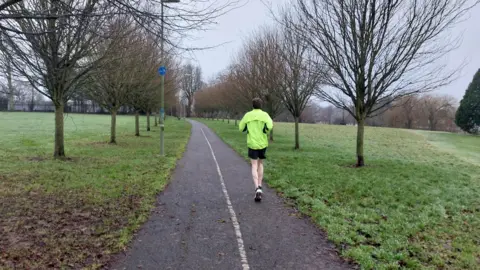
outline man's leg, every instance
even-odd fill
[[[262,195],[262,191],[259,187],[259,177],[258,172],[259,158],[259,154],[258,150],[255,150],[249,149],[249,156],[251,160],[252,169],[252,177],[254,182],[255,188],[255,201],[259,202],[261,199]]]
[[[258,167],[259,161],[257,160],[251,159],[252,175],[255,187],[255,190],[259,185],[259,180]]]
[[[259,186],[259,178],[258,169],[260,162],[260,160],[256,160],[252,159],[251,161],[252,165],[252,174],[254,182],[255,188],[255,201],[257,202],[261,201],[262,197],[262,191],[260,187]]]
[[[258,186],[262,186],[263,177],[264,171],[263,161],[264,160],[260,159],[259,158],[257,167],[258,181]]]

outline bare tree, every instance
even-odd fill
[[[134,108],[136,116],[135,135],[140,137],[139,124],[139,115],[142,111],[146,113],[147,117],[147,131],[151,131],[151,124],[150,117],[153,112],[160,107],[160,79],[156,72],[156,67],[159,67],[160,52],[155,45],[151,36],[146,36],[143,40],[140,51],[138,51],[135,57],[136,68],[134,73],[136,78],[134,82],[130,87],[129,95],[129,105]],[[164,56],[164,63],[171,68],[168,74],[165,78],[165,99],[167,106],[167,110],[172,108],[176,105],[175,98],[179,87],[178,80],[180,73],[179,63],[173,57],[173,55],[168,54]]]
[[[361,1],[339,0],[297,0],[294,9],[297,17],[291,19],[300,21],[295,28],[328,66],[332,71],[327,82],[331,89],[325,88],[317,94],[320,98],[348,111],[358,122],[357,143],[357,167],[364,166],[364,126],[367,118],[383,111],[392,102],[399,98],[430,90],[448,83],[452,80],[454,72],[449,72],[439,61],[457,44],[444,35],[446,31],[464,15],[466,11],[478,2],[477,0],[444,0],[426,1],[404,0],[369,0]]]
[[[30,87],[29,88],[27,96],[28,100],[28,110],[31,112],[33,112],[38,104],[43,100],[43,95],[42,95],[36,91],[35,90],[34,88]]]
[[[154,107],[158,107],[159,101],[159,92],[155,90],[159,88],[160,82],[154,68],[159,66],[160,53],[150,37],[144,36],[142,40],[141,50],[137,51],[135,59],[135,67],[133,74],[135,78],[132,84],[129,85],[130,90],[128,95],[129,105],[133,107],[135,112],[135,135],[140,137],[139,120],[140,111],[143,111],[147,113],[147,130],[149,126],[150,121],[149,116]]]
[[[142,104],[142,108],[145,113],[146,113],[147,121],[146,129],[147,131],[151,131],[151,116],[152,114],[156,109],[160,103],[160,98],[159,94],[157,90],[158,90],[160,84],[160,80],[158,78],[154,78],[149,84],[145,86],[145,98]]]
[[[289,22],[285,21],[287,25],[279,31],[272,29],[264,28],[248,47],[251,58],[250,60],[253,65],[253,69],[258,71],[255,75],[261,89],[266,89],[266,94],[273,93],[273,97],[277,98],[286,109],[292,114],[295,124],[295,149],[300,149],[299,136],[299,125],[300,117],[312,96],[320,85],[322,78],[325,75],[313,65],[319,63],[318,59],[312,59],[317,56],[305,42],[302,37],[295,32],[292,27],[288,27]]]
[[[237,88],[238,84],[233,81],[234,79],[229,70],[227,69],[225,73],[220,75],[219,79],[221,86],[221,96],[224,103],[224,107],[225,107],[229,117],[234,119],[235,126],[237,126],[239,117],[241,113],[247,111],[251,106],[251,101],[246,101],[237,95],[241,90]]]
[[[52,14],[36,8],[32,3],[38,0],[5,0],[0,6],[0,28],[4,33],[11,34],[34,34],[41,35],[49,32],[44,30],[33,32],[29,32],[28,30],[16,28],[9,23],[13,20],[24,19],[40,21],[46,21],[56,17],[83,17],[87,16],[100,17],[130,16],[135,19],[136,24],[147,30],[150,34],[157,35],[161,34],[160,29],[163,23],[164,33],[168,33],[168,38],[163,40],[173,48],[180,48],[181,40],[187,37],[192,30],[206,31],[213,24],[218,17],[223,15],[241,5],[244,0],[214,0],[210,1],[200,0],[183,0],[171,6],[165,4],[163,0],[146,0],[142,1],[122,0],[89,0],[88,4],[94,6],[100,6],[109,7],[106,9],[98,10],[93,13],[85,13],[81,8],[65,9],[63,13],[52,16]],[[190,50],[203,49],[205,48],[193,48],[189,47],[181,49]],[[64,5],[69,5],[72,1],[62,1]],[[24,5],[25,9],[15,9],[20,5]],[[54,2],[57,0],[45,0],[44,2]],[[164,8],[162,20],[162,4]]]
[[[64,139],[64,123],[63,113],[66,103],[73,93],[73,87],[94,65],[82,60],[91,53],[91,49],[99,39],[94,33],[103,27],[104,20],[100,17],[92,18],[93,13],[102,12],[105,7],[95,5],[95,1],[68,0],[63,2],[57,1],[49,1],[34,0],[30,1],[23,1],[9,7],[10,14],[20,13],[24,14],[33,9],[48,15],[48,19],[39,21],[27,18],[19,18],[8,21],[11,29],[19,29],[24,33],[46,32],[42,35],[28,34],[4,35],[5,39],[1,49],[8,54],[15,69],[21,76],[25,77],[36,90],[52,100],[55,106],[55,137],[54,158],[60,158],[65,156]],[[82,12],[85,16],[63,16],[63,14],[72,12],[73,9]]]
[[[454,121],[457,101],[453,97],[446,95],[430,95],[418,96],[414,96],[404,97],[392,103],[389,109],[382,114],[376,116],[368,119],[370,125],[386,126],[394,128],[423,129],[454,132],[457,128]]]
[[[15,89],[13,86],[12,81],[12,71],[11,64],[9,60],[7,60],[6,69],[5,73],[6,73],[7,80],[7,84],[9,103],[9,109],[10,111],[14,111],[15,110],[14,106],[15,107],[14,101]]]
[[[246,41],[243,47],[231,67],[232,77],[234,78],[233,82],[237,85],[235,88],[239,90],[238,97],[250,104],[253,98],[258,97],[264,101],[265,109],[272,119],[273,119],[281,113],[284,107],[280,99],[277,95],[280,77],[275,72],[275,70],[270,67],[280,56],[270,50],[259,50],[259,48],[266,48],[265,41],[270,39],[267,29],[264,29],[253,33],[250,39]],[[274,140],[273,129],[270,133],[270,140]]]
[[[233,93],[232,88],[231,90],[232,85],[228,78],[228,69],[227,72],[222,72],[213,77],[208,83],[205,83],[201,90],[197,91],[200,93],[195,97],[199,96],[199,100],[195,99],[195,111],[201,114],[205,114],[207,110],[211,109],[215,110],[222,119],[227,119],[227,122],[229,122],[231,117],[235,117],[235,112],[237,108],[238,98]]]
[[[20,104],[23,110],[33,111],[37,103],[43,99],[41,94],[37,92],[31,87],[29,83],[25,81],[16,80],[11,83],[14,90],[13,92],[14,98],[14,104]]]
[[[302,36],[298,34],[290,24],[294,22],[288,20],[287,13],[284,20],[285,26],[280,33],[277,44],[278,48],[277,52],[280,56],[280,61],[278,66],[272,65],[273,71],[278,74],[280,83],[276,92],[286,108],[292,114],[295,124],[295,149],[300,149],[299,134],[299,118],[313,95],[319,88],[325,77],[326,72],[319,65],[320,61],[317,55],[305,41]],[[276,47],[273,44],[267,47]]]
[[[174,110],[177,110],[178,101],[178,97],[180,93],[181,77],[182,71],[180,62],[176,59],[176,55],[172,51],[168,51],[168,52],[164,54],[164,64],[169,67],[169,70],[165,76],[164,87],[164,98],[165,110],[172,115]],[[159,116],[158,111],[160,107],[160,82],[151,85],[151,90],[153,97],[146,106],[149,108],[146,108],[149,112],[147,116],[147,122],[148,122],[149,116],[153,114],[155,115],[155,126],[158,126],[157,119]],[[160,78],[156,77],[155,80],[160,80]],[[147,124],[147,130],[148,128],[148,123]]]
[[[207,89],[205,88],[204,88],[199,91],[195,93],[195,109],[196,115],[200,117],[207,118],[208,116],[209,110],[209,106]]]
[[[440,119],[444,121],[449,116],[453,115],[452,110],[454,113],[454,105],[456,101],[453,97],[449,96],[443,96],[425,95],[420,100],[421,107],[428,124],[429,129],[432,131],[436,131],[439,123]]]
[[[235,120],[235,125],[237,125],[238,120],[243,112],[245,112],[251,109],[253,94],[249,91],[251,84],[245,85],[243,72],[241,70],[239,63],[235,63],[226,70],[224,81],[228,84],[228,93],[227,97],[234,100],[230,102],[232,104],[233,108],[232,108]]]
[[[235,126],[238,126],[238,121],[240,117],[242,112],[248,111],[251,107],[251,99],[247,100],[240,95],[242,91],[241,84],[237,82],[235,77],[231,69],[227,69],[225,76],[221,79],[225,82],[225,87],[224,96],[228,101],[229,107],[232,113],[235,120]]]
[[[227,76],[220,75],[216,81],[212,82],[207,86],[203,88],[195,93],[195,110],[197,115],[208,118],[223,117],[229,118],[231,113],[235,114],[235,112],[238,108],[237,100],[236,96],[232,93],[229,82],[227,79]]]
[[[215,88],[214,91],[219,109],[222,113],[222,118],[227,118],[227,123],[230,123],[230,119],[233,117],[235,120],[237,116],[238,118],[239,110],[240,106],[236,96],[232,92],[231,86],[232,87],[231,83],[227,80],[228,76],[220,76],[218,81],[213,87]]]
[[[404,121],[404,127],[408,129],[412,129],[414,125],[415,119],[418,118],[418,97],[415,95],[411,95],[413,96],[408,96],[401,99],[399,101],[405,120]]]
[[[186,64],[183,68],[183,73],[181,79],[181,85],[184,96],[187,100],[186,117],[191,117],[192,108],[194,100],[195,93],[200,90],[203,86],[202,75],[202,69],[198,66],[194,66],[191,64]]]
[[[42,100],[38,93],[35,92],[28,82],[12,78],[12,72],[11,68],[7,65],[5,74],[1,74],[5,76],[6,84],[0,82],[0,93],[7,98],[7,109],[11,111],[16,110],[18,105],[20,109],[32,111],[35,104],[38,100]]]
[[[173,112],[177,110],[177,105],[179,105],[179,97],[181,93],[180,91],[181,87],[181,76],[182,72],[181,67],[181,63],[173,58],[167,57],[165,61],[170,68],[170,72],[165,75],[165,86],[164,90],[165,96],[165,107],[167,111],[170,111],[170,113],[173,117]],[[175,57],[172,54],[171,57]]]
[[[7,83],[7,85],[3,86],[1,90],[8,98],[8,110],[9,110],[13,111],[15,106],[14,101],[15,91],[15,87],[13,86],[12,79],[12,71],[11,60],[8,54],[7,54],[3,52],[1,62],[4,66],[3,71],[5,75]],[[0,48],[3,43],[2,40],[4,35],[0,33]]]
[[[261,97],[264,101],[265,109],[272,119],[279,115],[285,108],[281,98],[278,96],[279,88],[284,83],[282,76],[279,72],[283,66],[281,51],[281,47],[277,43],[279,38],[273,29],[266,27],[256,32],[253,32],[251,40],[245,44],[246,53],[242,61],[247,61],[244,65],[247,69],[245,73],[247,81],[243,82],[250,88],[250,95],[249,104],[251,101],[252,97]],[[273,140],[274,130],[270,130],[270,140]]]
[[[309,123],[313,124],[319,122],[319,112],[321,108],[316,104],[313,102],[309,102],[303,111],[300,117],[298,118],[300,119],[299,122],[302,123]]]
[[[144,86],[145,93],[144,94],[144,98],[141,104],[141,108],[147,114],[147,131],[151,131],[150,119],[151,115],[155,113],[160,106],[161,99],[160,98],[160,86],[161,82],[159,77],[154,73],[152,73],[156,64],[152,59],[145,59],[144,63],[150,63],[152,70],[146,69],[143,71],[151,77],[144,79],[151,81]],[[165,77],[164,88],[165,108],[170,111],[177,106],[177,101],[176,97],[179,91],[179,79],[181,72],[179,63],[175,60],[174,55],[167,54],[165,57],[164,63],[171,68]]]
[[[97,53],[105,56],[102,60],[97,63],[97,67],[87,75],[84,86],[88,96],[111,114],[111,121],[110,144],[116,144],[116,118],[119,109],[128,103],[129,93],[132,84],[137,80],[135,71],[142,67],[137,60],[138,54],[143,45],[141,34],[134,32],[140,30],[130,26],[131,22],[127,19],[118,19],[111,24],[109,31],[109,38],[104,40],[97,48]]]
[[[65,156],[63,121],[63,112],[65,104],[72,95],[74,85],[95,65],[85,60],[88,55],[92,59],[91,49],[95,47],[97,41],[103,37],[98,34],[107,20],[120,15],[129,16],[144,30],[157,37],[156,41],[163,40],[168,44],[169,49],[180,48],[186,50],[203,49],[201,48],[183,48],[179,45],[184,37],[192,30],[206,30],[217,18],[236,6],[239,2],[234,0],[206,2],[199,0],[192,0],[187,3],[181,3],[172,8],[156,0],[135,1],[125,0],[67,0],[63,1],[55,0],[8,0],[0,4],[0,28],[5,35],[4,42],[0,45],[0,49],[8,54],[12,62],[12,66],[20,76],[26,77],[35,89],[53,101],[55,108],[55,137],[54,158],[60,158]],[[165,6],[165,14],[160,6]]]
[[[332,123],[332,119],[334,112],[334,107],[332,106],[328,106],[328,107],[324,109],[324,113],[325,119],[328,124],[331,124]]]

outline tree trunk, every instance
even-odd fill
[[[295,124],[295,149],[299,149],[300,148],[299,139],[299,121],[298,117],[296,117],[294,118]]]
[[[9,111],[13,111],[15,110],[14,95],[14,91],[12,81],[12,76],[10,60],[9,62],[7,58],[7,64],[6,71],[7,79],[8,97],[8,109]]]
[[[360,118],[357,122],[357,144],[356,148],[357,156],[357,162],[356,166],[358,167],[362,167],[365,165],[364,160],[364,137],[365,119]]]
[[[32,112],[34,111],[35,103],[33,88],[32,89],[32,94],[31,92],[32,96],[29,104],[29,111]]]
[[[58,105],[55,105],[55,139],[54,154],[54,158],[57,158],[56,159],[65,157],[64,140],[64,105],[62,102]]]
[[[157,127],[158,126],[158,122],[157,115],[155,112],[154,117],[154,126]]]
[[[189,99],[187,103],[187,108],[185,108],[186,116],[188,118],[192,117],[191,116],[191,109],[193,101]]]
[[[110,144],[116,144],[116,124],[117,110],[112,110],[111,113],[111,127]]]
[[[135,114],[135,136],[140,136],[139,121],[139,111],[136,111]]]
[[[151,130],[150,125],[150,112],[147,112],[147,131],[150,131]]]
[[[407,118],[407,129],[412,129],[413,120],[411,118]]]
[[[269,137],[270,141],[274,142],[272,141],[274,141],[273,130],[273,128],[270,132],[270,136]]]
[[[436,129],[436,120],[432,120],[434,119],[434,117],[430,117],[429,121],[430,131],[435,131]]]
[[[236,116],[235,118],[235,126],[238,126],[237,120],[238,121]]]

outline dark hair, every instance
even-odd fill
[[[261,99],[259,98],[254,98],[252,101],[253,108],[256,109],[261,109],[262,107],[262,103],[263,103]]]

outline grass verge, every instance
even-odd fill
[[[134,116],[119,116],[117,120],[117,145],[107,144],[110,127],[110,116],[69,114],[65,119],[65,140],[67,161],[52,160],[53,147],[54,115],[45,113],[0,113],[0,207],[0,268],[32,269],[99,268],[109,260],[110,255],[123,249],[131,238],[134,231],[147,219],[154,204],[156,195],[164,188],[171,172],[184,150],[190,134],[190,123],[167,118],[165,141],[166,157],[159,158],[159,127],[152,127],[152,132],[147,132],[145,127],[141,126],[141,137],[134,137]]]
[[[278,123],[274,126],[276,138],[267,151],[266,182],[285,196],[295,200],[299,209],[326,231],[329,239],[335,243],[344,257],[354,260],[365,269],[478,269],[480,261],[480,159],[475,151],[480,145],[480,137],[469,137],[458,135],[420,134],[404,130],[379,128],[366,128],[365,141],[367,167],[359,169],[351,168],[355,161],[355,127],[319,125],[300,125],[301,149],[294,152],[294,129],[292,124]],[[245,135],[239,132],[233,124],[219,121],[200,120],[211,128],[227,143],[245,157]],[[465,156],[474,162],[465,162]]]

